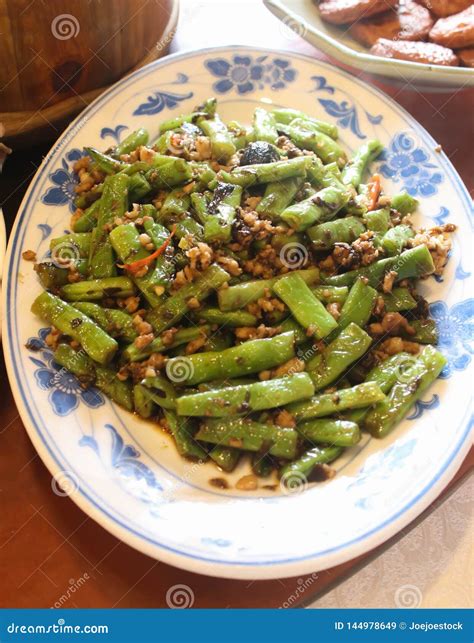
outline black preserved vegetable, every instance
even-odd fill
[[[274,162],[280,160],[280,155],[274,145],[263,141],[258,141],[249,143],[244,150],[240,160],[240,165],[243,166],[257,164],[264,164]]]

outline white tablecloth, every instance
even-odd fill
[[[472,608],[474,604],[472,577],[474,550],[474,513],[473,509],[474,487],[474,476],[466,480],[427,517],[392,546],[352,576],[309,606],[313,608],[383,608],[406,607],[439,608]]]

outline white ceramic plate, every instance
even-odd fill
[[[392,79],[404,85],[420,86],[425,89],[443,89],[449,92],[449,87],[460,88],[474,85],[474,70],[464,67],[447,67],[387,59],[371,55],[366,47],[357,42],[348,32],[346,28],[332,25],[322,20],[314,0],[263,0],[268,9],[284,22],[288,29],[298,34],[319,49],[338,60],[359,70]]]
[[[0,292],[1,292],[3,272],[3,267],[5,255],[6,245],[6,231],[4,218],[2,209],[0,207]],[[2,318],[2,303],[0,300],[0,321]],[[1,327],[0,329],[0,341],[1,339]]]
[[[304,57],[274,51],[233,47],[180,54],[157,62],[122,80],[87,108],[56,143],[34,178],[22,205],[10,240],[6,268],[4,343],[10,381],[21,416],[38,452],[54,476],[53,488],[63,487],[86,513],[126,543],[158,559],[197,572],[233,578],[268,578],[303,574],[338,564],[369,550],[396,533],[433,501],[457,470],[469,447],[469,398],[473,302],[469,301],[471,206],[467,191],[446,156],[435,152],[435,141],[405,112],[383,94],[335,68]],[[423,287],[441,327],[441,348],[449,358],[449,367],[401,426],[383,441],[365,439],[337,463],[338,475],[332,482],[310,486],[303,494],[284,495],[280,490],[257,492],[219,491],[208,484],[217,473],[213,465],[192,465],[180,459],[168,438],[160,430],[115,407],[96,391],[82,392],[75,379],[56,366],[44,343],[45,331],[29,311],[32,300],[41,291],[31,264],[21,260],[21,250],[34,249],[40,259],[47,253],[49,241],[68,228],[73,181],[71,166],[85,144],[105,148],[133,129],[143,125],[156,135],[159,121],[187,111],[213,94],[218,96],[222,116],[248,122],[256,104],[290,106],[337,123],[349,153],[369,137],[379,137],[387,146],[385,159],[378,164],[389,192],[406,188],[422,199],[421,215],[428,225],[449,219],[461,226],[444,281],[427,280]],[[233,482],[243,474],[244,465],[230,477]]]

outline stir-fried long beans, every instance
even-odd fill
[[[328,479],[336,473],[338,457],[359,442],[363,430],[380,439],[393,430],[440,373],[447,360],[436,350],[437,328],[417,287],[419,279],[441,274],[449,256],[451,223],[419,232],[408,217],[417,209],[418,201],[408,193],[387,194],[374,165],[384,148],[380,140],[368,140],[350,156],[335,124],[293,108],[257,108],[245,124],[220,117],[215,98],[210,98],[191,112],[175,116],[157,126],[154,141],[145,129],[137,129],[107,152],[88,145],[75,167],[78,183],[77,208],[67,232],[50,241],[50,256],[34,266],[44,291],[33,300],[32,312],[51,328],[45,344],[52,349],[55,362],[75,376],[82,387],[97,387],[117,404],[166,430],[181,456],[227,472],[243,469],[237,489],[255,489],[277,473],[283,484]]]

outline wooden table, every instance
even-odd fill
[[[166,593],[170,587],[179,584],[187,585],[194,593],[194,607],[272,607],[301,605],[309,602],[379,553],[382,548],[348,563],[308,577],[259,582],[220,580],[188,573],[151,559],[133,550],[110,535],[85,515],[67,498],[58,497],[51,490],[51,478],[31,445],[14,404],[1,360],[0,393],[2,404],[0,439],[0,496],[1,500],[0,543],[0,607],[166,607]],[[235,43],[291,50],[325,60],[325,56],[296,36],[290,36],[257,0],[182,0],[182,13],[172,51]],[[451,159],[471,193],[474,189],[472,141],[474,136],[474,90],[422,93],[414,87],[394,87],[374,82],[411,113],[437,140]],[[22,197],[42,157],[50,147],[50,143],[21,152],[9,159],[0,182],[0,205],[10,228]],[[472,451],[457,476],[457,481],[472,468],[474,457]]]

